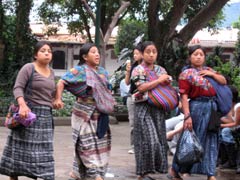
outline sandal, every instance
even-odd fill
[[[173,176],[169,174],[167,174],[167,178],[171,180],[183,180],[180,175],[177,175]]]

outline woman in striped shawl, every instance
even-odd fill
[[[74,156],[73,169],[70,174],[71,178],[79,180],[86,179],[103,180],[107,168],[111,146],[111,136],[108,121],[108,117],[107,112],[102,113],[97,107],[98,105],[99,99],[103,99],[107,104],[111,105],[110,108],[113,108],[113,98],[109,89],[110,85],[108,82],[108,72],[103,68],[98,66],[100,61],[100,56],[97,46],[91,43],[85,43],[80,50],[80,63],[64,75],[62,77],[57,86],[57,96],[54,104],[61,109],[63,105],[61,98],[64,88],[69,91],[77,97],[73,107],[72,120],[73,140],[75,149]],[[103,108],[107,109],[109,106]]]

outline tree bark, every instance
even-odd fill
[[[2,33],[3,31],[3,26],[4,12],[2,5],[2,0],[0,0],[0,65],[3,64],[4,58],[4,50],[5,46],[4,46]]]
[[[30,34],[29,21],[29,17],[33,2],[32,0],[18,0],[17,3],[18,5],[16,9],[16,17],[17,15],[16,24],[16,58],[18,62],[19,66],[19,68],[29,60],[28,58],[31,57],[31,52],[30,50],[28,55],[25,51],[29,49],[31,46],[30,39],[31,39],[29,35]]]
[[[122,1],[121,4],[121,6],[116,13],[115,12],[113,19],[112,17],[112,22],[110,24],[104,37],[104,42],[107,43],[110,37],[113,30],[116,25],[121,14],[124,11],[129,7],[130,3],[129,1]]]
[[[180,21],[187,7],[191,1],[192,0],[185,0],[184,2],[181,0],[175,0],[173,6],[170,10],[166,18],[160,23],[158,27],[160,30],[161,37],[157,43],[158,43],[163,46],[160,47],[160,54],[162,54],[162,50],[166,47],[167,43],[171,40],[176,33],[176,28]]]

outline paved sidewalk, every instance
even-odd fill
[[[129,149],[129,131],[130,133],[128,122],[121,122],[118,124],[111,125],[112,137],[112,149],[109,167],[107,175],[110,175],[114,177],[106,177],[106,180],[136,180],[135,171],[135,166],[134,155],[128,154],[127,152]],[[68,174],[71,170],[71,166],[73,157],[73,148],[71,134],[71,126],[55,126],[55,162],[56,180],[68,180],[69,178]],[[235,180],[240,179],[240,175],[236,175],[233,170],[228,170],[222,171],[218,170],[217,180]],[[4,147],[8,131],[5,127],[0,127],[0,156],[2,153],[3,147]],[[206,176],[200,175],[194,175],[190,177],[184,177],[184,180],[207,180]],[[167,180],[166,175],[164,174],[157,174],[152,176],[158,180]],[[0,174],[0,180],[8,180],[9,178]],[[19,180],[29,180],[29,178],[24,177],[20,177]],[[172,156],[169,156],[169,163],[171,163]]]

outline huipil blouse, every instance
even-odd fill
[[[188,94],[189,98],[192,99],[203,96],[210,97],[217,95],[213,87],[209,81],[205,78],[199,74],[200,70],[196,68],[189,68],[185,70],[179,75],[178,86],[179,84],[179,90],[180,94]],[[212,71],[216,73],[212,68],[204,66],[201,70],[208,70]]]

